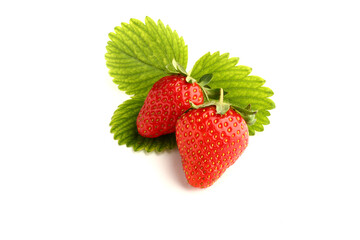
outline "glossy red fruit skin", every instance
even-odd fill
[[[186,178],[190,185],[196,187],[205,188],[211,186],[225,171],[229,167],[236,161],[247,147],[249,137],[247,124],[243,118],[235,110],[231,109],[223,115],[216,114],[216,108],[213,106],[197,109],[193,109],[182,115],[178,120],[176,126],[176,138],[179,151],[182,159],[182,163]]]
[[[204,100],[202,91],[199,85],[195,83],[191,84],[186,82],[186,77],[181,75],[170,75],[162,78],[154,84],[145,100],[143,107],[141,109],[137,118],[137,128],[140,135],[144,137],[153,138],[163,135],[175,132],[176,121],[180,115],[191,107],[189,101],[190,100],[196,105],[202,104]]]

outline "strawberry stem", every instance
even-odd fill
[[[222,88],[220,88],[220,94],[219,101],[215,103],[217,114],[223,115],[224,114],[230,109],[230,104],[227,103],[223,101],[224,96],[224,92]]]
[[[224,95],[223,90],[224,89],[220,88],[220,96],[219,100],[220,104],[223,104],[223,99]]]

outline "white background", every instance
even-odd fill
[[[0,183],[0,239],[77,239],[237,239],[250,240],[337,239],[360,240],[360,210],[359,97],[360,65],[359,8],[356,1],[119,1],[2,1],[0,5]],[[264,131],[251,138],[249,146],[241,158],[211,187],[205,190],[195,189],[188,185],[182,171],[181,160],[176,150],[162,154],[136,153],[114,141],[108,125],[114,110],[129,97],[119,90],[108,74],[104,57],[108,34],[115,27],[134,18],[144,21],[145,16],[160,19],[183,36],[189,47],[189,70],[196,60],[208,51],[230,52],[232,57],[240,57],[240,64],[253,67],[253,74],[266,78],[266,85],[274,90],[276,106]]]

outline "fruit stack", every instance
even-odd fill
[[[108,36],[113,40],[108,42],[106,58],[110,73],[121,90],[134,95],[130,100],[124,102],[115,112],[111,122],[111,131],[120,144],[125,144],[135,150],[155,151],[159,152],[173,148],[176,143],[181,156],[183,169],[188,183],[194,187],[205,188],[211,186],[242,154],[248,145],[250,135],[254,135],[256,131],[263,131],[263,125],[269,124],[269,110],[276,106],[269,98],[273,94],[270,89],[262,86],[265,82],[262,78],[248,75],[252,69],[245,66],[236,66],[238,59],[228,58],[229,55],[207,54],[196,63],[192,71],[186,72],[184,65],[187,60],[187,48],[177,34],[160,22],[156,23],[147,17],[144,24],[137,20],[132,19],[130,24],[123,24]],[[255,104],[256,110],[251,109]]]

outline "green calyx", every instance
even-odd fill
[[[233,109],[240,114],[245,121],[246,121],[247,125],[252,125],[254,124],[256,120],[255,116],[258,111],[257,110],[253,110],[252,111],[250,103],[247,107],[243,108],[223,101],[224,93],[223,89],[221,87],[219,96],[219,100],[212,100],[205,103],[201,105],[196,105],[194,104],[190,101],[192,108],[197,109],[206,107],[211,106],[215,106],[217,114],[223,115],[231,108]]]
[[[187,73],[185,69],[173,58],[171,69],[168,65],[166,68],[169,74],[180,74],[186,77],[186,81],[191,84],[196,83],[200,86],[207,100],[204,104],[200,105],[195,105],[190,101],[191,106],[195,109],[202,108],[209,106],[215,106],[216,108],[217,114],[224,115],[230,108],[232,108],[241,115],[248,125],[253,125],[256,120],[255,116],[258,111],[256,110],[252,110],[250,103],[247,107],[243,108],[239,106],[225,102],[223,100],[225,94],[228,94],[222,88],[218,89],[211,89],[208,85],[212,79],[213,75],[211,74],[206,74],[201,77],[198,81],[190,76],[191,72]]]
[[[170,74],[180,74],[185,76],[189,76],[189,75],[186,71],[184,67],[174,59],[173,58],[171,66],[170,64],[166,66],[167,72]]]
[[[186,72],[185,68],[174,59],[172,61],[172,65],[170,65],[166,66],[167,72],[170,74],[180,74],[184,76],[186,76],[186,82],[193,84],[196,83],[199,85],[203,92],[207,101],[211,101],[211,99],[218,99],[220,96],[220,89],[211,89],[208,84],[209,84],[212,79],[213,75],[211,74],[206,74],[202,76],[199,80],[194,79],[196,78],[191,77],[191,70],[188,72]]]
[[[232,107],[235,111],[239,113],[249,126],[253,125],[256,121],[255,115],[257,114],[258,110],[252,110],[250,104],[246,106],[248,107],[242,108],[241,107],[232,105]]]

